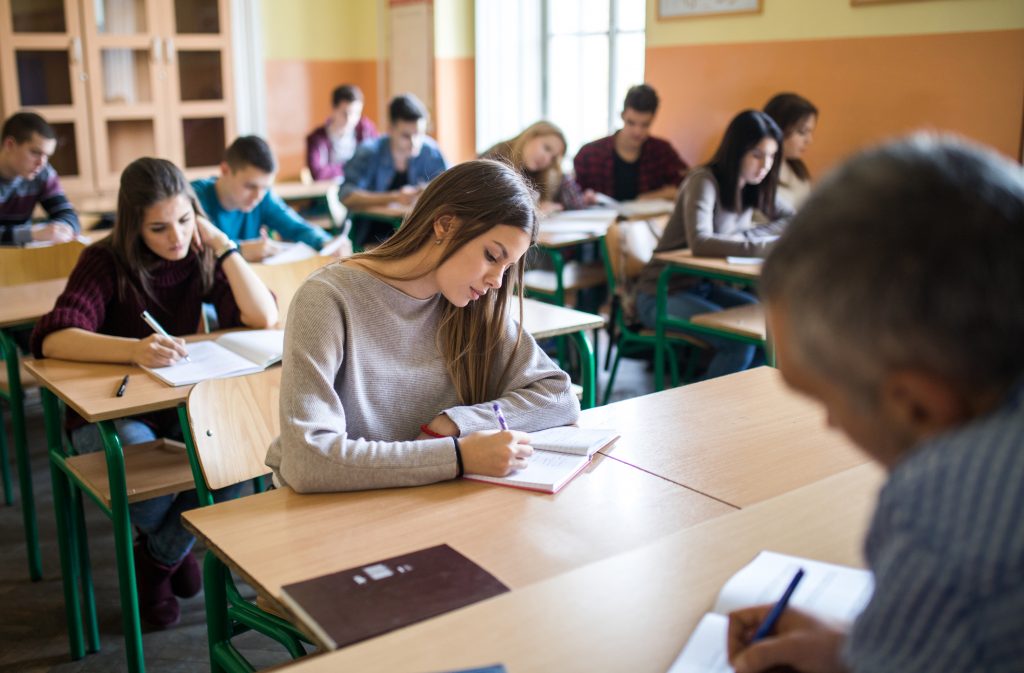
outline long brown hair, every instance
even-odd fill
[[[727,128],[722,140],[708,165],[718,183],[720,200],[726,211],[739,212],[747,208],[757,208],[771,219],[775,213],[775,202],[780,166],[778,158],[782,156],[782,133],[775,121],[765,113],[754,110],[745,110],[734,117]],[[768,174],[760,184],[744,186],[742,190],[737,191],[742,163],[744,156],[767,137],[774,139],[778,147],[773,164]]]
[[[532,245],[536,240],[538,232],[534,193],[521,175],[507,165],[497,161],[482,159],[462,163],[446,171],[431,181],[397,232],[376,249],[353,256],[352,260],[391,261],[406,258],[435,243],[435,222],[444,216],[454,217],[458,224],[447,239],[436,266],[441,265],[467,243],[498,225],[514,226],[529,233]],[[436,343],[461,404],[472,405],[494,399],[499,395],[508,376],[513,356],[498,370],[496,359],[508,316],[508,306],[511,293],[515,292],[520,300],[519,328],[513,353],[518,348],[522,333],[522,299],[525,256],[509,268],[499,290],[488,293],[463,309],[444,301]],[[416,278],[390,278],[394,280],[412,280]]]
[[[134,161],[125,168],[121,175],[115,224],[110,236],[98,243],[111,251],[119,268],[118,281],[118,297],[123,302],[133,293],[142,301],[156,301],[152,290],[153,270],[165,260],[149,250],[141,235],[145,210],[157,203],[182,194],[189,198],[196,218],[204,214],[190,186],[180,169],[174,164],[164,159],[145,157]],[[215,260],[213,250],[206,245],[201,251],[193,247],[190,255],[200,272],[202,294],[206,294],[213,285]]]
[[[483,153],[481,157],[506,161],[523,174],[532,182],[531,186],[539,192],[539,201],[553,201],[558,194],[563,178],[561,164],[567,148],[567,142],[561,129],[553,123],[541,120],[532,124],[512,139],[498,143]],[[538,136],[556,135],[562,145],[562,151],[554,157],[551,165],[546,169],[539,171],[529,171],[525,166],[523,155],[524,148],[529,141]]]
[[[773,118],[779,126],[783,133],[783,140],[796,131],[803,122],[810,117],[818,117],[819,113],[817,108],[807,99],[796,93],[779,93],[766,103],[763,111]],[[785,161],[800,180],[807,181],[811,178],[809,170],[803,160],[799,158],[786,158]]]

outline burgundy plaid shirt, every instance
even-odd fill
[[[651,136],[642,146],[637,168],[637,193],[641,194],[662,188],[667,185],[678,186],[682,181],[688,166],[668,141]],[[583,189],[589,189],[614,197],[614,135],[585,144],[577,154],[574,160],[576,182]]]

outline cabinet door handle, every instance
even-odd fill
[[[161,38],[157,37],[152,38],[151,53],[151,62],[154,64],[158,64],[161,59]]]
[[[71,40],[70,48],[72,65],[81,65],[82,61],[82,42],[80,37],[73,37]]]
[[[174,62],[175,58],[175,47],[173,38],[165,38],[165,53],[166,63],[169,65]]]

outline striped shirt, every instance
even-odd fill
[[[1024,384],[994,412],[924,443],[893,470],[881,493],[866,542],[866,557],[877,581],[873,599],[855,623],[843,653],[847,668],[856,673],[890,671],[921,673],[939,671],[1006,673],[1024,671],[1024,422]]]
[[[32,241],[31,225],[32,213],[37,203],[44,207],[50,221],[66,223],[76,231],[80,230],[78,217],[62,188],[57,174],[51,165],[45,165],[34,178],[16,177],[10,180],[0,178],[0,244],[24,244]]]

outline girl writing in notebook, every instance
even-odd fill
[[[34,356],[93,362],[132,363],[152,367],[171,365],[187,354],[182,338],[158,335],[140,316],[146,309],[170,335],[187,335],[198,331],[204,301],[215,306],[222,327],[246,326],[263,329],[278,322],[275,298],[250,269],[229,239],[202,216],[183,173],[173,164],[162,159],[142,158],[133,162],[122,172],[114,230],[108,237],[84,250],[53,310],[38,322],[31,339]],[[136,544],[135,559],[141,618],[151,625],[164,628],[178,621],[179,607],[175,596],[186,597],[196,594],[201,586],[201,572],[190,552],[194,539],[180,524],[180,512],[198,505],[194,490],[147,500],[130,506],[131,520],[142,535]],[[174,409],[115,421],[122,445],[136,444],[162,437],[180,438],[180,427]],[[98,429],[67,409],[67,427],[73,445],[80,454],[103,449]]]
[[[533,192],[513,169],[497,161],[475,160],[454,167],[432,180],[399,230],[380,247],[318,270],[306,280],[292,300],[287,322],[280,399],[281,434],[271,445],[266,459],[278,482],[301,492],[338,491],[428,484],[472,473],[501,476],[524,466],[532,452],[526,432],[573,423],[580,412],[567,375],[558,369],[514,319],[509,304],[513,290],[521,297],[523,256],[538,234]],[[491,404],[498,401],[511,430],[500,430]]]
[[[747,109],[731,121],[719,146],[710,162],[690,172],[680,190],[675,207],[655,253],[666,252],[689,247],[695,256],[764,256],[783,229],[792,209],[777,200],[778,158],[782,142],[782,133],[777,124],[763,112]],[[686,319],[694,315],[756,302],[753,296],[717,281],[678,274],[670,282],[667,311],[670,316]],[[713,336],[700,334],[716,350],[705,375],[710,378],[747,369],[755,356],[755,346]],[[665,264],[653,258],[644,268],[638,280],[636,308],[639,319],[650,329],[656,328],[658,278]],[[759,211],[769,220],[763,224],[754,224],[754,211]]]
[[[803,160],[803,155],[812,142],[818,116],[818,110],[810,101],[794,93],[780,93],[772,98],[765,106],[764,112],[773,118],[783,132],[782,151],[782,159],[780,163],[777,198],[795,210],[799,208],[810,193],[811,185],[811,178],[809,170]]]
[[[582,208],[595,202],[593,192],[582,194],[574,181],[563,173],[561,166],[567,147],[565,136],[559,127],[547,121],[538,121],[528,127],[514,138],[498,143],[483,153],[481,157],[507,162],[527,177],[538,194],[540,210],[545,213]]]

